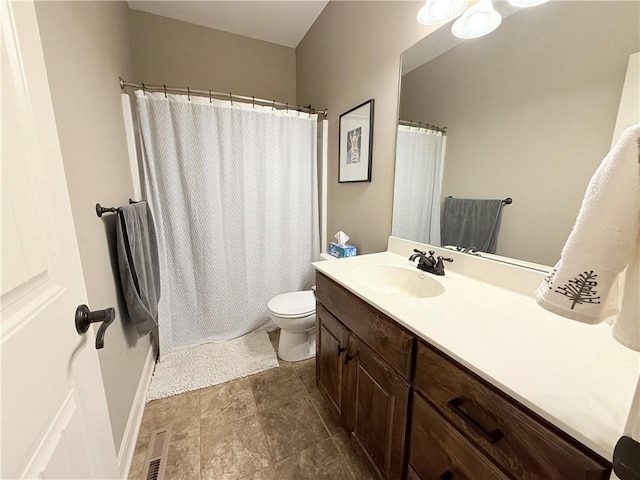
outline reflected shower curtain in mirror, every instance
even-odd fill
[[[438,132],[399,125],[398,129],[392,224],[392,235],[403,238],[440,246],[440,223],[441,189],[446,142],[446,137]]]
[[[162,293],[159,308],[160,355],[164,356],[176,348],[238,337],[269,323],[267,301],[277,294],[309,288],[314,278],[311,262],[317,260],[319,253],[319,231],[316,152],[317,138],[317,118],[304,113],[279,111],[269,108],[198,97],[136,91],[143,150],[146,195],[157,223]]]

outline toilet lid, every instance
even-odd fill
[[[315,302],[315,296],[311,290],[305,290],[307,291],[290,292],[279,295],[271,299],[268,303],[268,309],[276,315],[292,317],[309,315],[314,312],[316,307]]]

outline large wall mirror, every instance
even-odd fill
[[[640,3],[635,1],[552,1],[532,8],[516,9],[503,2],[494,2],[505,18],[499,28],[485,37],[464,41],[454,37],[446,24],[403,53],[392,235],[440,246],[441,215],[454,222],[465,222],[464,218],[443,209],[444,199],[514,199],[511,204],[503,206],[494,254],[546,265],[555,265],[573,225],[589,180],[610,148],[630,56],[640,50]],[[490,210],[495,202],[485,206]]]

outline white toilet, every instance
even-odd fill
[[[316,342],[316,311],[315,294],[312,290],[285,293],[272,298],[268,303],[269,314],[272,321],[281,329],[278,347],[278,356],[285,361],[294,362],[304,360],[315,356]],[[336,259],[328,254],[321,253],[322,260]]]

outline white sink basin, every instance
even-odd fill
[[[399,297],[424,298],[437,296],[442,294],[445,290],[441,283],[434,279],[430,274],[414,269],[409,269],[392,265],[385,265],[375,264],[373,265],[363,265],[355,268],[352,272],[354,279],[364,286],[380,293]]]

